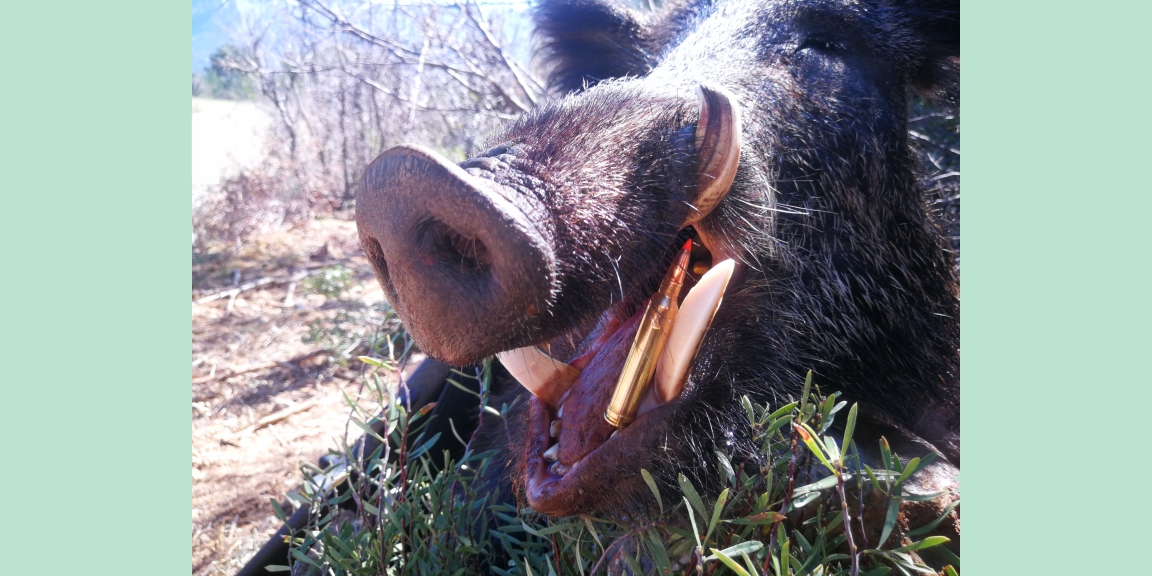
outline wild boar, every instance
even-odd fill
[[[669,491],[679,472],[707,487],[715,471],[714,450],[754,453],[739,398],[778,404],[798,395],[806,370],[814,369],[820,385],[863,407],[862,427],[917,450],[941,453],[933,485],[955,489],[950,474],[959,467],[959,288],[952,255],[927,206],[908,146],[907,112],[909,92],[945,102],[958,95],[959,2],[931,0],[692,0],[667,2],[658,12],[642,12],[589,0],[547,0],[535,13],[542,56],[558,98],[522,116],[497,137],[487,151],[457,165],[420,146],[400,146],[382,153],[365,172],[356,203],[361,241],[387,297],[423,351],[453,365],[467,365],[497,354],[531,391],[496,438],[509,438],[509,472],[533,509],[552,515],[593,513],[618,517],[644,513],[652,498],[637,472],[644,467]],[[684,379],[653,384],[634,422],[618,429],[604,416],[649,301],[687,240],[692,241],[682,299],[703,271],[731,258],[735,263],[721,303],[697,348]]]

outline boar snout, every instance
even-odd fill
[[[365,251],[390,303],[425,353],[456,365],[468,364],[496,352],[528,343],[551,299],[556,278],[556,262],[545,209],[528,196],[470,174],[430,150],[417,146],[397,146],[381,154],[366,170],[357,195],[357,223]]]

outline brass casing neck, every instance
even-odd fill
[[[686,275],[692,241],[688,241],[679,253],[675,263],[666,275],[660,288],[650,301],[646,309],[625,362],[612,397],[604,414],[605,420],[614,427],[623,428],[635,420],[641,403],[650,386],[653,374],[678,312],[678,297]]]

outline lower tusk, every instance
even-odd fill
[[[661,403],[670,401],[678,397],[684,388],[691,365],[722,301],[723,295],[734,271],[735,261],[728,259],[711,268],[689,292],[682,303],[674,325],[668,337],[668,341],[656,367],[655,384],[656,400]]]
[[[558,400],[572,385],[580,374],[581,370],[551,357],[531,345],[497,354],[501,363],[517,381],[539,399],[551,406],[555,406]]]

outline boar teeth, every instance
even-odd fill
[[[564,476],[568,471],[569,467],[562,464],[558,462],[554,462],[549,468],[550,472],[556,475],[560,476]]]
[[[684,225],[692,225],[707,216],[726,195],[735,178],[739,162],[741,143],[741,124],[739,112],[734,96],[724,89],[717,86],[699,85],[696,90],[702,104],[696,131],[696,148],[699,158],[698,192],[693,203],[695,210],[691,212]]]
[[[709,328],[734,270],[735,262],[729,259],[716,265],[703,276],[684,299],[662,355],[657,364],[655,379],[655,393],[659,402],[667,402],[678,397],[683,390],[689,369],[700,347],[704,335]]]
[[[555,438],[557,437],[560,431],[561,425],[561,420],[553,420],[549,427],[549,433],[550,437]]]
[[[554,444],[543,453],[543,457],[547,460],[556,462],[558,459],[558,452],[559,446],[558,444]]]
[[[549,405],[555,405],[559,398],[569,389],[581,372],[579,369],[551,357],[533,346],[529,346],[500,353],[497,355],[503,365],[515,379],[535,396]]]

